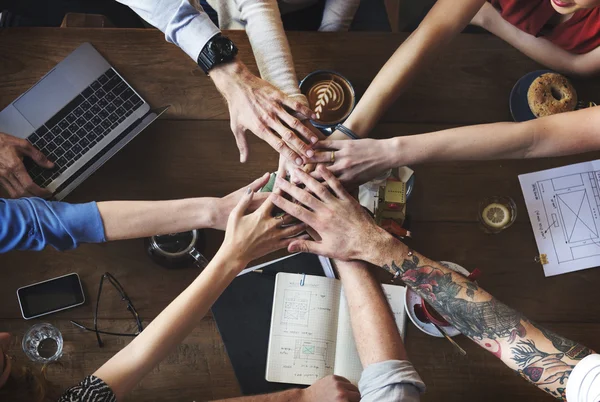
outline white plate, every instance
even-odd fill
[[[421,303],[421,297],[407,285],[405,304],[405,308],[408,316],[415,326],[425,333],[432,336],[441,338],[444,336],[435,328],[434,324],[421,322],[416,316],[414,312],[414,306]],[[441,264],[450,269],[463,275],[468,276],[470,273],[463,267],[451,262],[440,261]],[[451,326],[444,326],[443,328],[450,337],[453,337],[461,333],[455,328]]]

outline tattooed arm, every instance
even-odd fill
[[[300,202],[293,203],[278,195],[273,198],[273,203],[287,212],[306,223],[318,233],[320,241],[296,240],[287,248],[291,252],[300,251],[311,252],[341,260],[363,260],[379,266],[400,278],[430,303],[444,318],[465,335],[493,354],[531,383],[559,399],[565,400],[565,391],[568,378],[577,363],[593,351],[577,343],[562,337],[537,325],[502,303],[463,276],[409,249],[375,224],[369,216],[325,167],[319,165],[318,170],[331,190],[303,172],[297,172],[298,176],[307,189],[301,189],[288,182],[278,180],[277,184],[281,190]]]
[[[425,299],[450,323],[462,333],[493,354],[528,381],[557,398],[564,400],[567,381],[571,372],[577,363],[586,356],[593,353],[591,349],[556,334],[530,321],[518,312],[505,305],[467,278],[415,252],[409,251],[405,245],[394,239],[389,239],[385,248],[381,248],[376,262],[386,270],[402,279],[406,284],[414,289]]]

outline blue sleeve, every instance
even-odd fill
[[[24,198],[14,200],[0,199],[0,254],[12,250],[41,250],[49,244],[59,250],[73,249],[81,243],[97,243],[105,241],[104,228],[99,211],[95,202],[83,204],[71,204],[60,202],[51,202],[38,198]]]

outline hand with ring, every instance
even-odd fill
[[[331,172],[343,183],[346,188],[353,188],[365,183],[380,175],[386,170],[403,164],[392,160],[397,159],[397,155],[392,155],[389,151],[390,147],[386,140],[361,139],[359,140],[326,140],[318,142],[314,147],[317,151],[314,157],[308,159],[309,162],[313,162],[325,164],[330,172]],[[322,180],[322,176],[317,169],[312,175],[315,178]]]

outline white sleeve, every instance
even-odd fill
[[[119,2],[128,6],[147,22],[152,25],[161,30],[165,35],[166,40],[178,46],[195,61],[196,61],[200,52],[208,41],[215,35],[220,32],[207,15],[201,8],[197,9],[190,4],[189,0],[116,0]]]
[[[575,367],[569,376],[566,389],[567,402],[596,402],[600,401],[600,354],[592,354],[581,360]]]
[[[319,31],[328,31],[332,32],[339,31],[348,31],[353,20],[361,0],[327,0],[325,6],[323,14],[323,18],[320,26]]]
[[[308,104],[307,100],[300,92],[290,48],[284,31],[280,13],[276,0],[236,0],[237,5],[249,39],[262,78],[268,81],[289,96],[298,97],[298,101]]]

